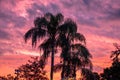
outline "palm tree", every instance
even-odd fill
[[[96,80],[94,76],[94,74],[91,70],[84,68],[83,67],[81,73],[82,71],[82,80]]]
[[[73,46],[79,46],[79,49],[76,53],[74,52],[66,54],[64,55],[67,55],[62,58],[64,60],[60,63],[55,65],[54,70],[57,71],[62,70],[61,75],[61,80],[65,78],[71,77],[75,79],[73,80],[76,80],[76,72],[77,70],[81,70],[82,68],[89,67],[89,70],[93,69],[92,68],[92,64],[89,58],[91,57],[91,56],[88,51],[87,48],[82,45],[80,45],[77,44]]]
[[[44,39],[44,40],[39,46],[40,50],[43,50],[43,53],[41,57],[40,63],[42,68],[44,68],[45,64],[46,64],[47,60],[51,53],[51,66],[50,79],[53,80],[53,76],[54,62],[54,54],[58,52],[57,51],[58,47],[62,47],[60,48],[65,49],[65,47],[69,40],[65,41],[66,39],[63,37],[69,36],[69,39],[73,40],[72,39],[77,30],[77,27],[75,23],[70,19],[68,19],[64,20],[64,16],[60,13],[59,13],[56,15],[54,15],[50,13],[46,13],[43,17],[38,17],[34,22],[35,27],[32,28],[28,31],[27,32],[24,36],[25,41],[26,41],[31,38],[32,40],[32,46],[35,47],[39,39]],[[68,47],[69,49],[69,45],[67,45]],[[81,37],[80,39],[82,39]],[[64,41],[66,42],[63,42]]]
[[[56,38],[58,34],[59,36],[58,31],[58,30],[63,21],[64,18],[62,14],[60,13],[56,14],[58,15],[54,15],[51,13],[46,13],[43,17],[39,17],[35,19],[34,24],[35,27],[32,28],[25,33],[24,37],[25,41],[26,41],[31,38],[32,40],[32,46],[35,47],[39,39],[44,39],[43,43],[39,46],[42,51],[43,49],[43,55],[41,56],[41,60],[42,64],[44,64],[42,67],[44,67],[45,64],[48,57],[51,53],[51,69],[50,76],[50,80],[53,80],[53,75],[54,59],[54,55],[56,51],[57,46],[56,45]]]
[[[73,73],[74,71],[73,76],[75,79],[73,80],[76,80],[76,70],[83,69],[81,68],[89,67],[90,71],[92,68],[92,64],[90,60],[91,56],[92,57],[87,48],[84,46],[80,44],[76,44],[72,45],[76,51],[73,51],[72,55],[73,53],[73,55],[71,59],[72,64],[73,68]]]
[[[72,31],[68,34],[66,35],[63,31],[61,35],[59,35],[59,39],[58,41],[59,45],[62,49],[61,56],[60,56],[62,61],[61,62],[61,63],[55,65],[54,69],[55,71],[62,70],[61,75],[61,79],[65,78],[66,77],[74,77],[75,79],[73,80],[76,80],[76,74],[76,70],[86,66],[90,66],[91,68],[92,64],[90,60],[91,56],[92,57],[89,52],[85,46],[85,38],[81,33],[77,33],[77,26],[75,22],[69,19],[67,22],[69,23],[73,23],[70,25],[68,25],[72,27],[71,30]],[[76,41],[79,43],[74,42]],[[65,24],[64,26],[66,26]]]

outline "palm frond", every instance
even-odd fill
[[[46,35],[46,31],[44,29],[36,28],[33,33],[32,36],[32,46],[36,46],[37,40],[44,37]]]
[[[82,63],[78,56],[72,56],[71,59],[71,61],[73,65],[77,65],[77,67],[81,67],[82,65]]]
[[[52,45],[53,41],[50,37],[49,39],[45,40],[39,47],[39,48],[44,50],[45,49],[49,49],[50,50],[51,49],[53,44]]]
[[[81,71],[83,75],[85,75],[91,73],[91,71],[85,68],[80,69],[83,71]]]
[[[92,56],[89,51],[85,46],[78,43],[74,44],[71,45],[72,50],[77,50],[76,54],[77,53],[79,56],[86,58],[92,58]]]
[[[61,34],[63,35],[59,35],[56,39],[56,45],[57,45],[63,48],[66,46],[68,47],[69,46],[69,42],[65,35]]]
[[[83,34],[79,33],[75,33],[73,38],[76,40],[78,40],[82,42],[86,43],[86,40]]]
[[[92,71],[86,68],[82,68],[81,73],[84,79],[85,77],[86,79],[87,80],[94,80],[94,76]]]
[[[68,18],[65,22],[66,26],[68,27],[68,31],[71,33],[76,33],[77,31],[77,25],[72,19]]]
[[[24,37],[25,42],[27,42],[28,39],[32,37],[33,31],[34,33],[35,28],[32,28],[26,32],[24,36]]]
[[[57,64],[54,66],[54,72],[60,71],[63,67],[63,64],[59,64],[61,63]]]
[[[75,43],[77,44],[72,44],[71,47],[74,51],[74,49],[80,50],[79,49],[81,46],[81,44]]]
[[[47,60],[50,55],[50,51],[46,49],[47,50],[44,50],[42,57]]]
[[[88,67],[91,71],[93,69],[93,65],[90,59],[84,59],[82,62],[82,66],[84,67]]]
[[[64,16],[60,13],[59,12],[56,16],[57,23],[60,25],[60,22],[61,24],[64,19]]]
[[[27,40],[31,38],[32,40],[32,46],[36,46],[37,40],[37,39],[42,38],[46,35],[46,31],[43,29],[38,28],[34,27],[35,28],[32,28],[25,33],[24,38],[25,42],[27,42]]]
[[[50,38],[46,40],[41,44],[40,44],[39,48],[41,49],[39,50],[43,50],[43,56],[46,58],[49,56],[52,51],[53,45],[53,40]],[[55,54],[57,51],[57,49],[55,47],[54,50]]]
[[[92,56],[89,51],[85,46],[81,45],[80,49],[79,47],[80,55],[86,58],[92,58]]]
[[[66,34],[67,33],[68,34],[72,34],[77,32],[77,26],[75,22],[70,19],[68,19],[64,22],[65,23],[60,26],[59,26],[58,30],[59,28],[59,33]]]
[[[37,17],[34,21],[35,28],[36,27],[41,28],[42,27],[46,27],[48,25],[48,21],[44,18],[46,17]]]
[[[35,30],[32,35],[32,46],[36,46],[37,40],[37,32]]]
[[[45,18],[49,23],[54,20],[54,15],[53,14],[48,12],[48,14],[47,12],[44,16]]]

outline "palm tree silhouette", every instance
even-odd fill
[[[65,78],[69,78],[67,77],[71,78],[75,78],[73,79],[76,80],[76,71],[79,70],[80,70],[86,67],[89,67],[88,71],[89,70],[93,69],[92,68],[92,64],[89,58],[91,56],[88,51],[83,45],[79,45],[79,50],[75,53],[71,52],[73,53],[68,53],[69,55],[70,56],[66,55],[69,57],[64,56],[63,60],[64,61],[60,63],[55,65],[54,70],[55,71],[57,71],[62,70],[61,75],[61,80],[63,80]],[[74,46],[78,46],[76,45],[78,44],[74,45]]]
[[[71,32],[66,35],[63,31],[61,35],[59,35],[59,39],[58,42],[60,47],[61,45],[62,50],[61,54],[60,58],[61,56],[61,61],[60,63],[55,65],[54,70],[55,71],[62,70],[61,75],[61,79],[63,79],[69,77],[74,77],[74,80],[76,80],[76,70],[86,66],[88,66],[92,67],[92,62],[91,64],[90,58],[92,57],[88,50],[85,46],[85,38],[81,33],[77,33],[77,26],[75,22],[70,19],[69,20],[68,18],[67,23],[71,24],[67,26],[71,26],[72,26],[71,31]],[[76,41],[79,43],[74,42]],[[65,26],[66,28],[66,25],[64,25]]]
[[[96,80],[98,79],[95,79],[94,74],[91,70],[84,68],[81,69],[82,75],[82,80]]]
[[[44,68],[45,63],[46,65],[47,59],[50,55],[51,53],[51,65],[50,80],[53,80],[53,76],[54,62],[54,54],[58,52],[57,51],[58,47],[60,47],[65,50],[66,48],[68,52],[70,45],[68,43],[69,41],[74,40],[73,37],[73,35],[74,37],[77,30],[77,27],[75,23],[70,19],[68,19],[64,20],[64,16],[60,13],[56,14],[58,15],[54,15],[51,13],[47,13],[42,17],[38,17],[34,22],[35,27],[32,28],[25,33],[24,37],[25,41],[26,41],[31,38],[32,40],[32,45],[33,47],[36,46],[37,43],[39,39],[44,39],[43,44],[42,42],[39,46],[40,50],[43,50],[43,53],[41,57],[40,63],[42,68]],[[65,37],[68,36],[70,37],[67,39],[63,38]],[[66,57],[64,56],[68,53],[64,52],[67,53],[62,56]],[[79,39],[82,41],[82,38]],[[78,38],[80,37],[75,37]],[[72,40],[67,40],[70,39]]]
[[[54,55],[56,51],[56,46],[57,48],[56,43],[56,38],[58,34],[58,30],[60,26],[63,21],[63,17],[64,18],[62,14],[60,13],[56,14],[58,15],[54,15],[51,13],[47,13],[42,17],[35,18],[37,19],[34,21],[34,26],[36,26],[27,31],[27,33],[25,33],[24,38],[26,42],[30,37],[32,40],[32,46],[36,46],[36,44],[38,41],[38,39],[45,39],[42,44],[41,43],[39,47],[43,50],[43,52],[42,59],[45,60],[44,62],[43,60],[43,64],[45,64],[47,57],[48,59],[48,55],[49,57],[51,52],[51,69],[50,76],[50,80],[53,80],[53,75],[54,59]]]
[[[85,46],[79,44],[75,44],[74,47],[74,49],[78,50],[73,52],[75,53],[71,53],[75,55],[72,56],[71,63],[72,61],[73,71],[73,76],[75,79],[73,80],[76,80],[76,70],[79,69],[77,70],[87,67],[89,67],[90,71],[92,68],[92,62],[90,60],[91,56],[92,57],[88,50]]]

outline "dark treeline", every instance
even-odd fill
[[[54,80],[54,75],[53,73],[60,71],[61,73],[61,80],[120,80],[120,61],[119,57],[120,51],[120,46],[117,45],[119,44],[114,44],[117,50],[113,51],[110,57],[112,60],[112,64],[109,68],[105,68],[103,72],[100,75],[96,72],[92,72],[92,68],[93,66],[91,60],[92,56],[86,46],[86,40],[83,34],[77,32],[77,25],[72,19],[68,18],[65,19],[63,15],[60,13],[54,15],[51,13],[47,13],[40,17],[37,17],[34,21],[34,27],[29,30],[25,33],[24,38],[25,42],[27,42],[27,40],[31,39],[32,45],[32,47],[37,47],[44,53],[39,57],[32,57],[32,59],[27,61],[29,62],[23,65],[22,65],[16,69],[15,70],[15,76],[10,75],[10,74],[5,77],[6,76],[0,76],[0,80],[49,80],[48,76],[46,74],[45,67],[46,63],[47,65],[48,57],[51,57],[51,62],[50,80]],[[54,64],[55,58],[54,54],[60,54],[59,59],[60,57],[60,62],[56,64]],[[81,75],[81,78],[77,79],[76,75],[80,75]],[[38,44],[40,42],[38,41],[42,40],[41,44]],[[80,72],[77,74],[76,73],[78,71]],[[37,44],[40,45],[38,46],[37,45]]]

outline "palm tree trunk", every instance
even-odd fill
[[[54,41],[53,43],[52,49],[51,60],[51,69],[50,76],[50,80],[53,80],[53,75],[54,63]]]
[[[51,71],[50,76],[50,80],[53,80],[53,75],[54,63],[54,49],[52,49],[51,62]]]
[[[76,65],[72,66],[74,67],[74,71],[73,76],[74,80],[76,80]]]
[[[65,66],[65,62],[63,62],[63,65],[61,75],[61,80],[65,80],[64,79],[65,75],[64,77]]]

